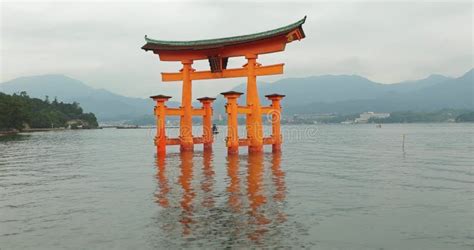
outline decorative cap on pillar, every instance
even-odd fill
[[[200,97],[202,98],[197,98],[197,100],[201,102],[207,102],[205,101],[210,102],[211,102],[215,100],[216,100],[216,98],[208,97]]]
[[[225,96],[224,97],[228,98],[229,97],[237,97],[237,98],[241,96],[243,94],[242,92],[232,91],[226,91],[228,92],[224,92],[220,93]]]
[[[273,94],[265,95],[265,97],[271,100],[274,99],[283,99],[281,98],[285,97],[285,95],[274,93]]]
[[[156,101],[157,100],[161,100],[166,101],[171,98],[172,98],[171,96],[161,95],[154,95],[156,96],[151,96],[149,97]]]

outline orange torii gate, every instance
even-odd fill
[[[162,82],[183,81],[181,106],[177,108],[167,108],[165,102],[172,97],[163,95],[151,96],[152,99],[156,101],[155,112],[157,119],[157,134],[155,141],[158,153],[164,153],[167,145],[180,145],[180,151],[192,151],[195,144],[204,144],[205,149],[212,149],[213,135],[211,126],[212,120],[212,103],[215,99],[207,97],[197,99],[204,105],[198,109],[192,107],[192,81],[197,80],[226,78],[247,77],[247,93],[245,106],[239,106],[236,101],[242,93],[236,92],[226,92],[222,93],[227,100],[226,110],[228,114],[228,128],[227,145],[229,153],[237,153],[239,146],[248,146],[249,152],[263,151],[263,144],[271,144],[273,151],[280,151],[281,142],[280,125],[280,101],[285,95],[274,94],[265,96],[273,102],[270,107],[261,107],[259,99],[256,77],[268,75],[282,74],[284,64],[279,64],[264,66],[257,62],[258,55],[283,51],[287,43],[305,38],[302,27],[306,17],[297,22],[277,29],[248,35],[214,39],[191,41],[167,41],[151,39],[145,36],[146,44],[141,48],[147,51],[151,50],[154,54],[158,54],[161,61],[176,61],[181,62],[183,66],[179,73],[162,73]],[[165,123],[166,116],[180,116],[180,138],[166,138]],[[203,137],[193,137],[192,130],[192,116],[203,116]],[[237,114],[246,114],[246,124],[247,138],[239,139],[237,131]],[[262,118],[263,113],[272,117],[272,135],[268,137],[263,137]],[[228,58],[242,56],[247,59],[247,63],[241,68],[227,69]],[[191,67],[195,60],[208,60],[211,68],[207,71],[197,71]]]

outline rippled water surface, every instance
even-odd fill
[[[0,249],[89,249],[218,248],[231,247],[235,248],[264,247],[335,249],[474,249],[474,243],[474,155],[474,126],[467,124],[413,124],[409,125],[384,125],[381,129],[371,125],[324,125],[283,127],[286,139],[281,155],[268,153],[248,156],[245,151],[239,156],[227,157],[221,133],[211,153],[203,153],[199,145],[192,154],[180,154],[172,147],[165,159],[155,159],[152,141],[154,131],[145,129],[127,130],[110,129],[81,131],[43,132],[0,139]],[[404,150],[402,146],[402,134],[406,134]]]

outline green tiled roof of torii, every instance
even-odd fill
[[[303,30],[301,29],[301,25],[305,23],[306,17],[292,24],[286,26],[271,30],[247,35],[236,36],[223,38],[188,41],[173,41],[157,40],[149,38],[145,35],[145,40],[147,43],[141,49],[148,50],[156,49],[167,50],[192,49],[207,49],[229,45],[238,44],[260,40],[273,37],[280,35],[286,34],[298,28],[300,28],[302,34],[304,38]]]

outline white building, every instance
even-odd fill
[[[381,119],[390,117],[390,113],[380,113],[368,112],[364,112],[359,115],[359,116],[360,117],[355,119],[355,123],[366,123],[372,118],[377,118]]]

